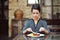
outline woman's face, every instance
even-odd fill
[[[36,19],[36,21],[39,17],[40,19],[40,12],[38,10],[34,9],[33,9],[32,13],[33,19]]]
[[[17,11],[16,14],[16,18],[21,18],[23,16],[21,12],[19,11]]]

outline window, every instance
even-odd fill
[[[60,19],[60,0],[53,0],[53,7],[52,12],[53,10],[53,19]]]
[[[41,4],[42,14],[42,18],[45,19],[52,19],[52,3],[51,2],[53,1],[49,0],[41,0]]]
[[[53,0],[53,5],[60,5],[60,0]]]
[[[42,14],[43,15],[42,18],[47,20],[47,22],[49,25],[60,25],[60,20],[59,22],[60,18],[60,0],[41,0],[41,4]],[[57,27],[58,26],[56,26],[56,27]]]

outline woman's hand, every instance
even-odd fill
[[[28,32],[26,31],[32,32],[32,29],[31,28],[28,28],[22,32],[24,33]]]
[[[39,30],[41,33],[41,31],[45,31],[45,28],[41,27]]]
[[[30,32],[32,32],[32,29],[30,28],[25,29]]]
[[[48,30],[47,30],[43,27],[42,26],[39,30],[39,32],[45,32],[47,35],[49,33]]]

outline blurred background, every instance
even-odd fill
[[[60,34],[60,0],[34,0],[32,1],[32,0],[0,0],[0,34],[1,34],[1,39],[3,37],[5,38],[6,37],[6,40],[7,38],[11,38],[12,37],[12,33],[11,30],[14,31],[15,29],[14,30],[11,29],[14,28],[14,27],[11,26],[11,23],[12,21],[11,21],[14,18],[14,13],[16,9],[21,9],[23,12],[24,14],[23,18],[25,18],[25,19],[31,19],[33,17],[31,16],[31,7],[33,4],[40,4],[40,7],[41,7],[42,18],[45,19],[47,21],[47,24],[51,32],[51,34],[55,37],[54,35],[59,35]],[[20,30],[17,27],[16,29]],[[11,28],[11,27],[13,27]],[[53,35],[53,34],[55,34]]]

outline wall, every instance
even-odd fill
[[[9,37],[11,37],[11,19],[12,19],[14,15],[14,11],[17,9],[21,9],[24,13],[24,18],[31,18],[31,6],[27,6],[27,0],[9,0]]]

